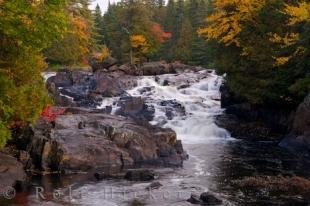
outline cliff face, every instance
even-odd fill
[[[296,111],[296,113],[294,117],[294,120],[291,132],[281,141],[280,145],[287,148],[295,150],[297,149],[301,151],[301,150],[305,149],[309,151],[310,151],[310,93],[309,93],[304,100],[298,107]]]
[[[310,93],[305,99],[295,110],[292,110],[274,107],[272,108],[249,104],[241,97],[233,94],[226,85],[223,85],[221,89],[221,103],[223,108],[225,108],[225,115],[217,117],[217,124],[223,127],[230,131],[233,137],[251,140],[275,140],[279,141],[281,146],[293,149],[299,149],[301,148],[309,150],[310,148],[310,128],[309,124],[310,120]]]
[[[274,107],[273,108],[250,104],[242,96],[238,96],[232,93],[226,85],[222,85],[221,90],[221,104],[224,109],[225,107],[225,113],[223,116],[219,116],[217,120],[218,124],[223,127],[230,131],[232,136],[236,138],[248,139],[253,140],[280,140],[291,130],[291,126],[294,118],[294,111],[286,109]]]

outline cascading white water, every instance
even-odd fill
[[[154,120],[150,123],[155,124],[165,122],[164,127],[172,128],[177,134],[179,139],[181,139],[184,143],[189,144],[205,143],[211,140],[231,137],[227,131],[217,126],[214,122],[214,116],[223,112],[220,106],[219,95],[220,97],[219,88],[222,82],[222,78],[214,73],[208,74],[206,78],[200,80],[186,88],[180,89],[176,86],[163,86],[155,80],[155,76],[145,77],[139,80],[137,87],[127,92],[133,96],[142,96],[146,101],[148,105],[153,105],[155,109],[155,115]],[[161,106],[160,102],[164,100],[173,100],[183,105],[186,112],[185,116],[182,115],[176,116],[171,120],[168,119],[165,114],[165,106]],[[151,88],[151,91],[146,93],[141,94],[140,90],[146,87]],[[165,75],[166,78],[175,76],[172,74],[170,75]]]
[[[151,123],[164,127],[171,128],[176,131],[178,138],[182,140],[185,151],[189,154],[189,160],[183,162],[183,168],[152,168],[160,175],[158,180],[163,186],[150,192],[145,188],[151,184],[147,182],[131,182],[124,180],[104,180],[97,182],[92,181],[81,184],[76,183],[72,191],[73,197],[64,195],[64,198],[41,201],[34,192],[28,195],[27,205],[96,205],[123,206],[131,205],[135,198],[149,206],[168,206],[172,205],[181,206],[192,205],[186,201],[192,193],[197,194],[207,191],[216,192],[223,200],[223,205],[231,206],[236,205],[248,205],[247,201],[252,205],[260,205],[263,196],[265,205],[273,205],[275,198],[271,198],[269,202],[267,197],[261,195],[252,197],[247,193],[243,193],[235,183],[236,177],[238,181],[245,177],[272,174],[280,175],[295,174],[302,174],[309,178],[310,174],[307,169],[309,164],[301,160],[299,156],[295,157],[281,150],[274,145],[267,142],[254,143],[249,141],[239,141],[231,138],[228,132],[215,124],[215,116],[222,113],[219,99],[220,95],[219,88],[222,82],[222,77],[204,70],[200,72],[191,72],[179,74],[170,74],[155,76],[141,77],[136,87],[126,92],[133,96],[143,96],[148,106],[154,107],[155,111],[154,119]],[[112,105],[112,115],[118,108],[119,97],[105,98],[98,108],[104,108]],[[57,185],[56,191],[68,191],[67,187],[58,188],[58,184],[48,182],[52,180],[41,179],[46,185]],[[56,73],[48,73],[43,75],[46,79]],[[167,110],[173,113],[167,114]],[[300,166],[305,163],[304,167]]]

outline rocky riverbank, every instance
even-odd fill
[[[225,114],[218,116],[216,121],[218,125],[230,131],[233,137],[243,139],[257,141],[276,141],[280,143],[280,145],[296,152],[299,151],[310,151],[310,93],[296,109],[289,109],[274,107],[273,108],[254,105],[247,103],[245,99],[232,93],[226,85],[222,85],[221,90],[221,104],[224,109],[225,107]]]
[[[182,81],[182,86],[187,87],[191,80],[185,81],[187,72],[198,72],[201,68],[175,63],[169,64],[162,62],[147,63],[139,69],[127,65],[117,66],[112,58],[106,61],[93,63],[93,72],[61,70],[47,79],[46,86],[55,102],[55,106],[50,108],[46,117],[42,117],[34,124],[14,132],[14,137],[0,155],[1,163],[0,170],[1,188],[8,186],[14,186],[16,182],[25,180],[25,172],[44,174],[60,173],[64,174],[73,173],[87,173],[101,177],[119,176],[116,173],[125,174],[127,169],[138,168],[142,165],[147,165],[171,167],[180,167],[187,156],[180,141],[173,130],[148,124],[154,117],[154,108],[148,106],[141,97],[133,97],[125,91],[136,86],[139,75],[152,75],[170,73],[179,74]],[[181,111],[180,105],[167,101],[162,102],[168,108],[167,113],[172,119],[173,113]],[[117,111],[112,111],[112,106],[107,106],[111,100],[117,107]],[[176,84],[176,82],[166,80],[165,84]]]

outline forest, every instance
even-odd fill
[[[61,65],[70,66],[77,65],[84,66],[88,64],[89,57],[94,55],[102,59],[113,56],[121,63],[130,63],[139,66],[145,62],[163,60],[169,62],[175,61],[216,70],[220,74],[226,74],[225,80],[232,91],[253,104],[266,105],[273,107],[295,107],[309,91],[310,83],[309,65],[310,61],[310,3],[302,0],[293,1],[289,0],[178,0],[123,0],[115,4],[109,4],[108,10],[103,15],[98,5],[94,11],[89,10],[90,0],[53,0],[49,1],[37,0],[26,1],[20,0],[0,0],[0,137],[0,145],[3,146],[10,137],[13,128],[21,127],[36,120],[45,106],[51,103],[43,83],[41,72]]]

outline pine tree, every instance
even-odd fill
[[[70,0],[66,9],[67,16],[69,23],[69,27],[64,36],[64,38],[54,42],[51,46],[44,51],[46,57],[49,62],[58,64],[69,65],[78,64],[82,62],[86,62],[87,57],[91,50],[95,45],[95,41],[92,39],[94,30],[91,11],[89,9],[89,4],[90,0]]]
[[[210,50],[207,45],[203,38],[200,37],[197,32],[194,32],[193,35],[191,50],[192,54],[192,57],[188,63],[194,65],[198,65],[206,67],[212,66],[210,64],[209,66],[208,55]],[[190,0],[189,5],[189,9],[188,13],[191,17],[191,22],[192,26],[194,29],[196,31],[205,24],[205,21],[204,21],[208,14],[208,9],[211,5],[210,4],[212,3],[206,0]]]
[[[94,34],[97,46],[98,45],[104,45],[105,43],[105,39],[104,32],[105,34],[104,28],[105,30],[104,25],[103,18],[100,6],[97,4],[93,15],[94,17],[95,34]]]
[[[174,50],[175,58],[176,60],[180,60],[185,63],[186,63],[191,60],[192,56],[191,45],[192,47],[192,42],[194,31],[188,18],[184,18],[182,21],[182,23],[180,31],[179,37],[177,40],[175,48],[174,46],[175,52]]]
[[[227,0],[216,0],[213,14],[207,18],[207,26],[198,32],[209,41],[209,46],[213,47],[214,57],[212,60],[218,71],[227,73],[227,83],[233,92],[246,98],[250,103],[268,106],[279,106],[288,108],[296,106],[304,97],[309,91],[309,52],[309,35],[304,35],[309,32],[310,12],[310,5],[301,1],[291,5],[281,1],[247,0],[238,1],[238,2]]]

